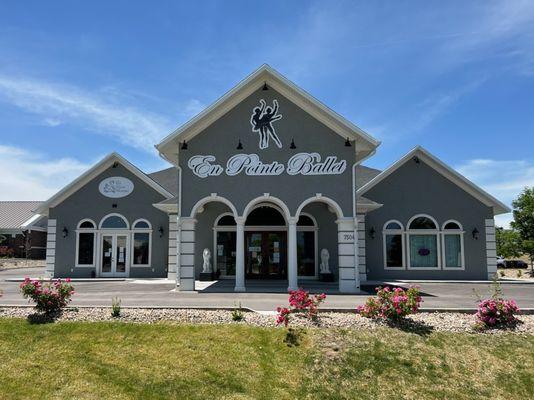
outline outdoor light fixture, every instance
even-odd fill
[[[262,90],[265,91],[269,90],[268,85],[267,87],[266,81],[263,86]]]
[[[369,235],[371,239],[374,239],[375,237],[375,231],[374,227],[371,227],[369,231]]]
[[[479,238],[479,232],[477,228],[475,227],[472,232],[472,235],[473,239],[478,240]]]
[[[420,163],[420,159],[416,156],[415,157],[414,155],[413,160],[416,164],[419,164]]]
[[[290,145],[290,149],[296,149],[296,146],[294,142],[294,141],[293,137]]]
[[[65,226],[62,231],[62,235],[64,239],[65,238],[68,236],[68,230]]]
[[[162,237],[164,233],[164,229],[161,225],[158,230],[160,238],[161,237]]]
[[[351,144],[349,139],[348,136],[345,142],[345,146],[347,147],[351,147]]]
[[[118,204],[117,206],[117,203],[113,203],[112,206],[112,208],[117,208]]]
[[[238,150],[242,150],[243,148],[243,146],[239,138],[238,144],[236,148]]]
[[[184,141],[181,146],[181,150],[187,150],[188,148],[188,146],[185,140]]]
[[[115,161],[112,166],[112,168],[117,168],[119,164],[119,163]]]

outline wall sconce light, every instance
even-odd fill
[[[269,90],[268,85],[267,87],[266,81],[263,86],[262,90],[265,91]]]
[[[294,142],[294,141],[293,137],[290,145],[290,149],[296,149],[296,146]]]
[[[62,235],[64,239],[65,238],[67,237],[69,232],[68,231],[67,227],[64,227],[62,231]]]
[[[117,161],[115,161],[112,166],[112,168],[117,168],[119,164]]]
[[[477,228],[475,227],[472,232],[472,235],[473,239],[478,240],[479,238],[479,232]]]
[[[236,148],[238,150],[242,150],[243,148],[243,146],[239,138],[238,144]]]
[[[113,203],[112,205],[112,209],[113,207],[114,209],[118,207],[117,203]]]
[[[160,238],[161,237],[162,237],[164,233],[164,229],[161,225],[158,230]]]
[[[345,147],[350,147],[352,146],[350,141],[348,137],[347,136],[345,143]]]
[[[375,237],[375,231],[374,227],[371,227],[369,231],[369,235],[371,239],[374,239]]]
[[[420,159],[416,156],[415,157],[414,155],[413,160],[416,164],[419,164],[420,163]]]
[[[188,148],[188,146],[185,140],[184,141],[181,145],[181,150],[187,150]]]

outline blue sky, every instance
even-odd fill
[[[143,1],[3,1],[0,5],[0,163],[1,174],[0,199],[45,199],[107,153],[116,150],[147,172],[167,166],[156,154],[152,145],[212,102],[263,63],[267,63],[382,142],[376,155],[365,164],[382,169],[419,144],[508,204],[525,185],[534,185],[534,1],[473,2],[459,1],[363,2],[345,1],[218,1],[199,2]],[[508,216],[499,218],[498,223],[506,223]]]

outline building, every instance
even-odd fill
[[[38,259],[45,259],[47,228],[47,218],[34,214],[34,210],[42,204],[42,202],[34,201],[0,201],[0,257],[12,257]]]
[[[510,211],[507,207],[419,146],[383,172],[361,165],[374,154],[380,142],[318,101],[265,64],[206,109],[155,146],[160,154],[173,167],[151,174],[145,174],[114,152],[42,205],[38,212],[48,217],[47,270],[50,275],[78,277],[102,276],[165,277],[177,280],[181,291],[194,290],[197,279],[232,279],[235,283],[235,291],[245,291],[247,279],[281,279],[292,289],[309,279],[336,280],[341,292],[358,292],[361,282],[373,279],[488,279],[496,270],[494,215]]]

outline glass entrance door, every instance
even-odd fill
[[[123,277],[127,275],[128,255],[128,235],[122,234],[102,234],[101,251],[101,273],[102,277]]]
[[[258,278],[269,279],[286,279],[287,275],[286,248],[286,232],[246,232],[246,252],[246,277],[250,279]]]

